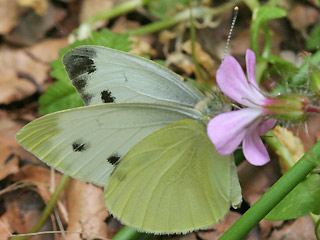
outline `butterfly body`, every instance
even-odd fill
[[[241,195],[233,161],[229,156],[225,157],[219,155],[206,135],[205,124],[212,113],[218,111],[219,105],[215,104],[216,99],[208,98],[191,84],[185,84],[180,76],[163,67],[143,58],[108,48],[93,46],[81,46],[70,51],[63,58],[66,70],[73,84],[87,106],[62,111],[46,115],[28,124],[15,137],[23,146],[49,165],[70,176],[105,187],[105,199],[108,210],[123,222],[142,231],[157,233],[179,233],[204,228],[220,220],[226,213],[231,205],[238,205],[241,201]]]

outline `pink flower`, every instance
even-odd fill
[[[240,104],[247,107],[243,109],[220,114],[213,118],[209,123],[207,127],[207,132],[209,137],[215,146],[218,152],[222,155],[228,155],[235,151],[242,141],[242,146],[244,155],[251,164],[260,166],[265,164],[270,161],[268,153],[260,137],[272,129],[276,122],[276,120],[265,117],[273,113],[265,107],[271,103],[273,99],[262,94],[255,80],[255,54],[251,50],[247,50],[246,55],[246,63],[248,79],[246,77],[239,63],[231,56],[227,56],[221,65],[217,72],[216,79],[219,86],[222,92],[229,97]]]

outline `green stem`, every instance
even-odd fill
[[[69,176],[65,175],[64,174],[61,178],[61,179],[54,192],[41,215],[40,218],[36,224],[28,233],[34,233],[38,232],[45,222],[48,217],[49,217],[57,202],[59,198],[59,196],[63,189],[64,189],[70,178]],[[25,240],[33,236],[14,236],[16,237],[11,237],[10,240]]]
[[[289,192],[311,172],[316,165],[316,161],[312,160],[313,158],[320,159],[320,140],[284,175],[251,207],[242,217],[225,232],[219,240],[232,240],[243,239],[247,233],[265,217]]]
[[[104,11],[98,13],[86,19],[83,23],[84,24],[89,24],[90,26],[94,25],[97,21],[110,19],[124,14],[134,10],[147,4],[151,1],[149,0],[130,0],[132,1],[127,1],[113,7]]]
[[[197,59],[195,46],[196,40],[196,35],[195,31],[193,15],[192,14],[192,10],[190,13],[190,31],[191,49],[192,57],[195,67],[195,69],[198,74],[198,75],[203,82],[204,82],[206,87],[208,87],[208,79],[203,76],[202,70],[199,63]]]
[[[264,32],[265,38],[265,44],[264,49],[262,53],[262,57],[264,58],[268,58],[270,54],[272,46],[272,39],[270,33],[270,32],[266,23],[263,23],[262,26],[261,26]]]
[[[236,1],[229,2],[221,6],[214,9],[212,9],[204,7],[195,7],[191,9],[188,9],[178,13],[172,17],[156,22],[144,26],[136,29],[134,29],[128,32],[131,35],[136,36],[148,34],[156,32],[173,26],[180,22],[187,21],[190,17],[190,10],[192,13],[192,17],[195,19],[203,18],[204,16],[208,16],[212,17],[223,13],[228,10],[234,8],[235,5],[240,2],[240,0],[236,0]]]
[[[152,23],[136,29],[130,30],[128,33],[131,35],[136,36],[148,34],[159,31],[160,30],[168,28],[173,26],[180,22],[189,20],[190,15],[190,11],[192,11],[192,14],[194,18],[198,18],[202,17],[206,14],[208,14],[209,8],[197,7],[196,8],[188,9],[181,12],[180,12],[172,17],[156,22]]]
[[[111,239],[114,240],[148,240],[153,238],[155,236],[148,234],[139,232],[136,230],[132,228],[125,226]]]

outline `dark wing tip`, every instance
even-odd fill
[[[89,74],[95,72],[96,68],[94,61],[94,59],[97,55],[96,49],[94,47],[88,46],[79,46],[81,47],[74,48],[64,55],[62,60],[70,79],[72,80],[83,74]]]

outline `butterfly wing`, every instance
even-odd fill
[[[35,120],[23,127],[16,136],[19,143],[43,161],[60,171],[66,174],[84,181],[88,181],[96,184],[100,186],[104,186],[109,175],[118,161],[138,142],[145,137],[155,131],[173,122],[188,118],[197,118],[201,115],[198,111],[190,109],[152,104],[125,103],[123,104],[107,104],[88,106],[49,114]]]
[[[193,108],[198,102],[202,101],[205,97],[198,89],[188,84],[184,84],[181,77],[168,69],[147,59],[120,51],[104,47],[94,46],[80,46],[69,51],[63,58],[63,62],[70,78],[86,105],[91,105],[105,103],[115,102],[119,103],[132,102],[155,103]]]
[[[236,173],[231,169],[232,159],[228,156],[222,156],[218,154],[206,134],[205,127],[196,121],[190,120],[183,120],[167,126],[153,133],[134,146],[121,161],[109,178],[104,193],[106,204],[110,212],[125,224],[142,231],[161,234],[166,233],[183,233],[204,228],[215,223],[223,218],[230,208],[231,202],[231,175]]]

